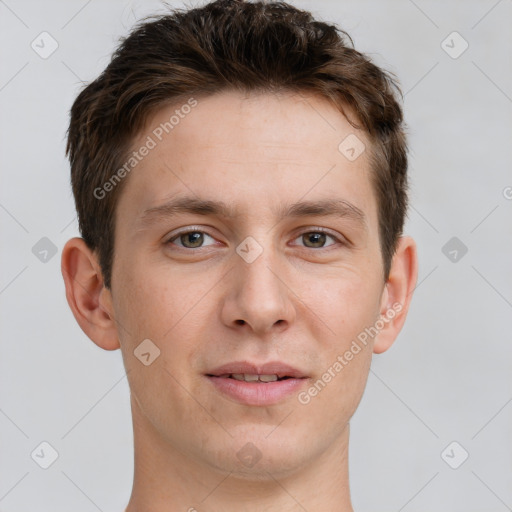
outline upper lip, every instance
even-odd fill
[[[219,376],[229,374],[240,374],[263,375],[276,375],[280,378],[284,377],[301,378],[308,377],[305,373],[285,363],[277,361],[271,361],[266,363],[260,364],[243,361],[238,361],[234,362],[231,362],[218,367],[206,373],[206,375],[213,376]]]

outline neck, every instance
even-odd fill
[[[227,471],[223,472],[203,461],[195,460],[164,440],[144,415],[132,395],[131,400],[132,408],[135,456],[134,461],[134,478],[131,496],[125,512],[219,512],[302,512],[306,511],[353,512],[350,499],[348,472],[348,448],[349,428],[348,424],[336,443],[310,463],[292,474],[283,475],[266,472],[266,477],[251,478]]]

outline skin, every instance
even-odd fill
[[[116,209],[115,251],[111,290],[104,288],[97,257],[78,237],[68,241],[62,253],[62,269],[68,302],[82,330],[99,346],[107,350],[121,349],[131,391],[135,452],[135,474],[128,512],[221,511],[352,511],[348,477],[349,422],[365,389],[372,354],[387,351],[403,326],[417,277],[416,245],[410,237],[401,237],[387,281],[384,277],[378,230],[378,209],[371,183],[368,159],[369,143],[329,102],[313,95],[224,92],[198,99],[198,104],[129,174]],[[307,404],[300,403],[297,393],[272,406],[246,406],[220,394],[204,375],[211,369],[231,361],[282,361],[307,373],[303,391],[317,381],[350,346],[359,334],[394,307],[398,303],[401,308],[351,361]],[[141,221],[144,212],[183,195],[222,201],[238,212],[234,218],[184,213]],[[302,216],[279,219],[275,209],[299,201],[343,198],[364,213],[364,222],[349,216]],[[360,157],[351,162],[337,149],[342,139],[354,133],[368,148]],[[155,127],[169,119],[177,105],[159,109],[132,145],[138,149]],[[250,235],[264,251],[250,264],[237,254],[236,247]],[[151,339],[161,354],[147,367],[133,353],[144,339]],[[250,468],[236,454],[250,441],[261,458]],[[203,245],[186,236],[172,237],[186,230],[203,233]],[[310,234],[320,227],[329,233],[319,240]]]

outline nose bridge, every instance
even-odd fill
[[[276,257],[272,255],[273,248],[267,247],[254,261],[248,262],[245,260],[239,262],[240,269],[240,273],[243,277],[242,282],[243,287],[242,289],[245,294],[256,294],[262,297],[266,297],[274,301],[280,297],[282,292],[281,288],[283,283],[277,278],[278,272],[276,261]]]
[[[293,321],[293,307],[290,302],[289,291],[282,278],[281,262],[270,236],[261,236],[258,241],[252,237],[248,237],[242,241],[236,249],[235,270],[232,277],[234,281],[228,301],[227,316],[226,321],[232,324],[249,324],[254,331],[266,331],[278,323]]]

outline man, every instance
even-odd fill
[[[67,148],[81,235],[68,241],[61,257],[68,302],[82,330],[103,350],[121,349],[131,391],[135,453],[134,483],[127,512],[224,511],[351,511],[348,472],[349,422],[363,394],[373,354],[388,350],[404,324],[417,274],[415,241],[401,234],[407,205],[407,151],[396,85],[390,76],[352,48],[347,34],[287,4],[220,0],[199,8],[177,11],[141,24],[122,42],[105,71],[81,92],[72,107]]]

